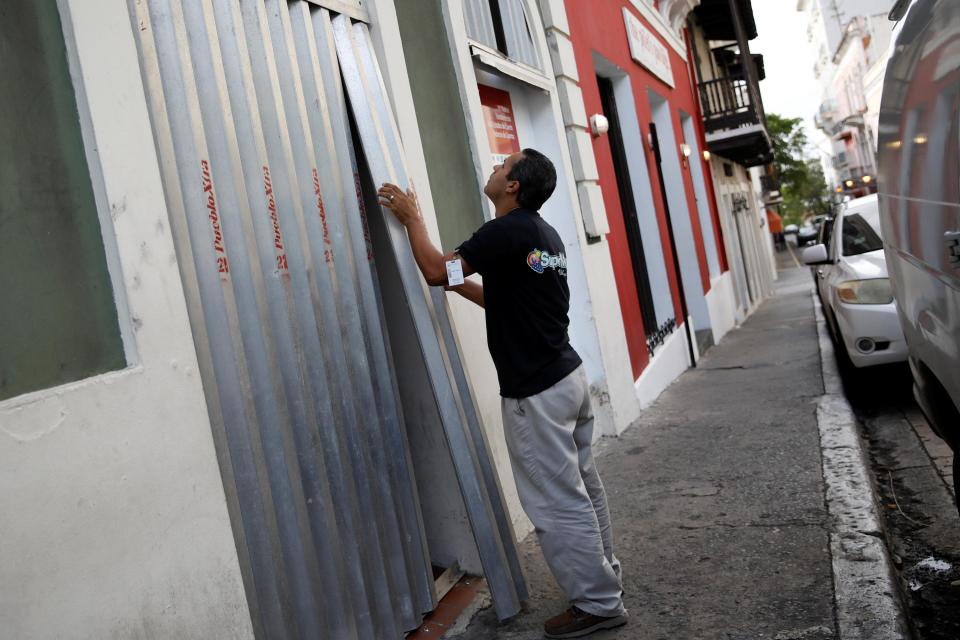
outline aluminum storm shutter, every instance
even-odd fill
[[[139,49],[169,213],[254,628],[260,638],[400,638],[438,604],[366,221],[358,196],[357,155],[363,152],[376,178],[406,183],[402,152],[365,26],[305,0],[128,0]],[[526,595],[509,520],[439,288],[426,298],[408,246],[394,237],[393,247],[403,268],[404,287],[487,579],[501,617],[515,614]],[[344,83],[349,90],[364,149],[353,149]]]

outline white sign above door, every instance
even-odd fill
[[[657,36],[642,23],[628,8],[623,7],[624,20],[632,58],[638,63],[650,71],[661,80],[671,87],[675,87],[669,53],[666,47],[658,40]]]

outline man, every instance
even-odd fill
[[[589,391],[582,363],[567,337],[569,298],[564,247],[559,235],[537,212],[556,187],[556,172],[548,157],[530,148],[508,156],[492,173],[483,191],[495,206],[496,216],[447,256],[431,244],[413,192],[403,193],[397,185],[385,184],[378,191],[381,204],[391,210],[406,228],[414,257],[428,284],[445,286],[485,308],[489,349],[498,374],[505,436],[521,503],[535,527],[547,564],[573,606],[544,624],[547,638],[572,638],[626,624],[619,563],[613,553],[610,521],[604,490],[591,453],[593,419]],[[448,262],[456,272],[457,260],[464,276],[480,272],[484,284],[465,280],[462,285],[448,279]]]

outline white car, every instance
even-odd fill
[[[804,250],[802,255],[804,263],[816,267],[817,286],[827,323],[837,343],[843,346],[855,368],[906,361],[907,347],[900,324],[887,270],[880,226],[877,195],[872,195],[847,202],[837,215],[828,244],[817,244]]]

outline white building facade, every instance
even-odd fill
[[[759,84],[764,77],[763,56],[751,51],[749,42],[756,36],[757,29],[752,14],[740,10],[735,18],[729,8],[733,3],[711,1],[701,3],[688,19],[687,29],[699,90],[700,106],[705,122],[712,180],[722,227],[722,234],[731,276],[730,291],[735,319],[738,324],[773,292],[776,271],[771,234],[768,229],[764,193],[760,186],[761,169],[772,162],[772,144],[767,130]]]
[[[891,27],[885,16],[890,7],[879,6],[876,2],[860,0],[799,0],[797,11],[805,14],[808,37],[817,52],[813,71],[821,86],[822,104],[814,120],[826,139],[820,144],[824,174],[831,189],[842,196],[858,197],[876,191],[876,127],[879,116],[879,96],[882,90],[883,66],[889,41]]]

